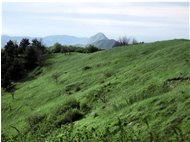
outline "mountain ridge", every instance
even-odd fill
[[[43,39],[42,40],[46,46],[51,46],[57,42],[64,45],[79,45],[83,47],[84,47],[89,44],[92,44],[97,47],[100,48],[112,48],[114,44],[113,45],[113,41],[114,43],[118,42],[116,40],[107,38],[103,33],[100,32],[96,34],[89,37],[79,37],[71,35],[50,35],[42,37],[38,37],[24,36],[16,36],[2,35],[1,38],[1,48],[4,47],[9,40],[13,40],[17,42],[19,42],[24,38],[28,38],[30,41],[35,38],[39,39]],[[106,47],[105,47],[105,43],[102,42],[102,40],[106,40]]]

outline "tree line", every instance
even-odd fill
[[[87,53],[91,53],[102,50],[92,45],[88,45],[84,48],[75,46],[66,45],[62,45],[58,43],[55,43],[52,47],[48,48],[42,43],[42,40],[34,39],[30,42],[28,38],[24,38],[20,41],[19,45],[18,43],[11,40],[7,42],[7,44],[1,50],[1,58],[2,62],[1,66],[1,76],[2,74],[1,81],[1,85],[6,91],[10,91],[14,88],[12,83],[21,79],[30,71],[38,66],[42,66],[44,63],[46,54],[57,53],[64,53],[70,55],[71,52]]]
[[[19,45],[18,43],[11,40],[7,42],[7,43],[4,48],[1,49],[1,58],[2,62],[1,73],[2,77],[1,78],[1,86],[8,91],[12,90],[12,86],[13,86],[11,82],[17,81],[24,77],[26,73],[38,66],[42,66],[44,62],[45,58],[45,54],[58,53],[64,53],[70,55],[71,52],[87,53],[91,53],[103,50],[98,48],[93,45],[87,45],[85,48],[77,46],[67,45],[63,45],[59,43],[55,43],[54,45],[49,48],[45,48],[47,47],[41,42],[43,41],[35,38],[30,42],[28,38],[24,38],[20,41]],[[122,37],[121,36],[117,42],[117,46],[125,45],[129,45],[131,40],[131,39],[125,36]],[[132,39],[132,44],[139,44],[135,38]]]
[[[55,43],[52,47],[50,47],[48,51],[50,52],[48,53],[61,53],[70,54],[72,52],[87,53],[91,53],[96,52],[101,50],[103,49],[98,48],[93,45],[90,44],[88,45],[84,48],[79,46],[67,45],[63,45],[59,43]]]
[[[135,38],[131,38],[126,36],[122,36],[121,38],[120,36],[117,42],[116,46],[127,46],[131,44],[132,45],[140,44],[144,44],[144,42],[138,42]]]
[[[2,75],[1,79],[1,83],[2,87],[6,89],[9,92],[12,87],[12,81],[17,81],[22,78],[23,78],[26,73],[31,70],[38,66],[41,66],[43,63],[44,59],[44,55],[46,51],[45,45],[43,44],[41,40],[35,39],[33,39],[31,43],[30,43],[29,39],[25,38],[23,38],[20,42],[19,44],[11,40],[7,42],[7,43],[3,49],[1,49],[1,61],[2,59],[1,68],[1,75]]]

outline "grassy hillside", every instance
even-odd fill
[[[2,136],[8,140],[17,141],[73,141],[77,139],[77,141],[190,141],[190,45],[190,41],[186,40],[171,40],[144,44],[119,47],[90,54],[86,54],[72,53],[71,55],[57,54],[49,55],[44,67],[35,69],[26,79],[16,84],[15,99],[13,100],[10,94],[2,91]]]

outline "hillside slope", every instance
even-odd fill
[[[184,40],[171,40],[145,44],[119,47],[90,54],[82,54],[74,53],[70,55],[58,54],[54,54],[49,56],[44,67],[36,69],[30,74],[28,78],[16,84],[15,99],[12,100],[11,95],[2,91],[2,135],[4,139],[11,141],[8,137],[17,135],[13,141],[74,141],[75,138],[79,141],[189,141],[190,139],[190,78],[190,41]],[[78,115],[72,119],[74,125],[69,125],[71,121],[61,121],[70,114],[64,112],[69,110],[64,105],[75,99],[80,103],[80,107],[72,108],[75,111],[82,111],[82,116]],[[30,118],[34,118],[32,122]],[[55,77],[57,75],[57,82]]]

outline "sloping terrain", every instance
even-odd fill
[[[74,53],[70,55],[60,54],[53,54],[49,56],[43,68],[37,68],[24,80],[16,84],[15,99],[12,99],[11,95],[6,92],[2,92],[2,136],[4,140],[9,141],[105,141],[173,141],[190,141],[190,66],[190,41],[186,40],[172,40],[170,41],[163,41],[152,43],[119,47],[90,54],[84,54]]]

